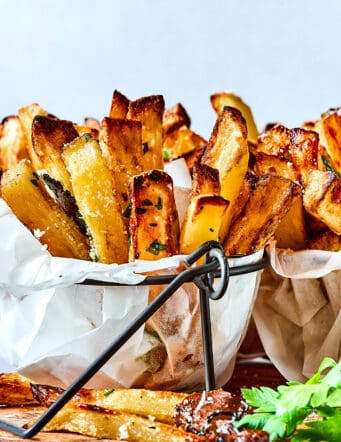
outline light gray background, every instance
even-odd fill
[[[212,0],[208,1],[164,0],[119,1],[91,0],[0,0],[0,118],[16,112],[19,107],[35,101],[59,117],[81,122],[84,116],[93,116],[100,119],[108,113],[113,89],[117,88],[131,98],[157,93],[163,94],[168,107],[181,100],[192,118],[193,128],[204,136],[209,136],[215,117],[209,103],[209,94],[223,90],[231,90],[240,95],[252,106],[259,128],[269,121],[280,121],[289,126],[298,126],[304,120],[317,118],[321,112],[341,104],[340,89],[340,38],[341,2],[337,0],[254,0]]]

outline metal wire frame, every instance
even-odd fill
[[[178,274],[147,277],[140,285],[168,284],[166,288],[130,323],[122,333],[118,335],[104,351],[80,374],[54,403],[44,412],[30,428],[26,429],[0,419],[0,428],[25,439],[34,437],[57,413],[103,366],[128,340],[171,296],[180,286],[187,282],[193,282],[199,289],[201,314],[202,336],[205,372],[205,390],[211,390],[215,388],[214,365],[209,303],[209,299],[217,300],[223,296],[228,286],[230,276],[248,273],[257,271],[267,266],[270,262],[266,257],[256,264],[251,264],[230,268],[222,246],[217,242],[211,241],[204,244],[186,258],[185,263],[189,268]],[[90,285],[115,286],[123,285],[91,280],[86,280],[82,284]],[[189,267],[205,255],[205,264],[194,267]],[[217,287],[213,287],[214,278],[220,278]]]

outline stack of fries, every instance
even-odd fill
[[[70,257],[107,263],[122,263],[139,259],[153,260],[179,253],[188,253],[207,240],[217,240],[224,244],[226,255],[251,254],[261,249],[274,235],[280,247],[297,250],[307,248],[340,249],[340,168],[341,118],[336,110],[323,114],[321,120],[290,130],[279,124],[270,126],[259,136],[249,107],[232,93],[219,93],[211,96],[212,105],[219,116],[208,142],[190,129],[190,117],[180,103],[166,110],[163,97],[159,95],[145,97],[132,101],[115,90],[108,116],[100,123],[93,119],[86,119],[85,125],[78,125],[49,114],[36,103],[19,109],[18,115],[4,118],[0,133],[1,196],[21,221],[32,231],[54,256]],[[164,170],[164,163],[181,157],[185,159],[193,179],[192,197],[183,224],[179,226],[171,178]]]

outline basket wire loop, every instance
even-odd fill
[[[227,263],[222,246],[217,242],[212,241],[204,244],[186,258],[185,263],[189,266],[195,263],[198,259],[207,254],[206,263],[202,265],[187,269],[178,274],[169,284],[126,328],[123,332],[116,337],[106,349],[102,352],[37,420],[30,428],[26,429],[0,419],[0,428],[26,439],[34,437],[56,414],[104,365],[128,340],[167,300],[181,286],[187,282],[193,281],[199,288],[201,300],[203,332],[204,361],[208,366],[205,372],[206,389],[213,389],[215,384],[213,361],[211,328],[209,312],[209,297],[216,299],[223,295],[228,280],[227,273]],[[213,289],[214,274],[219,268],[223,276],[217,290]]]

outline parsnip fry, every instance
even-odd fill
[[[104,263],[123,263],[128,261],[128,238],[118,203],[114,197],[114,186],[110,171],[101,152],[98,142],[89,135],[84,135],[64,146],[62,156],[71,177],[72,186],[77,205],[88,229],[91,245],[91,259]]]
[[[176,405],[180,403],[186,397],[185,393],[165,391],[158,391],[143,389],[113,389],[103,390],[87,389],[83,388],[71,400],[71,404],[85,404],[92,405],[111,410],[134,414],[141,416],[148,417],[152,416],[157,420],[167,423],[173,423],[173,416]],[[36,401],[48,407],[54,403],[63,392],[61,388],[33,383],[32,388],[33,395]]]
[[[72,187],[69,174],[66,168],[61,155],[63,145],[69,143],[78,136],[78,133],[74,127],[72,122],[64,120],[52,119],[45,116],[38,115],[33,119],[32,126],[32,143],[34,151],[39,159],[42,168],[47,172],[49,176],[58,181],[62,184],[64,190],[72,192]]]
[[[130,178],[142,172],[143,157],[143,153],[141,148],[142,144],[142,127],[140,122],[131,120],[104,118],[102,124],[101,147],[113,176],[115,188],[115,192],[121,207],[122,211],[128,206],[128,183]]]
[[[257,143],[258,132],[251,109],[241,98],[230,92],[219,92],[221,93],[212,94],[210,98],[212,106],[218,115],[221,115],[223,108],[227,106],[235,108],[239,110],[243,116],[246,121],[247,129],[248,137],[247,135],[248,140],[254,143]]]
[[[34,399],[30,386],[30,381],[26,378],[17,373],[0,373],[0,406],[18,406],[34,404],[38,403],[36,399]]]
[[[237,109],[229,107],[225,107],[222,112],[215,125],[210,139],[203,155],[201,162],[213,168],[218,169],[221,188],[221,196],[226,200],[230,201],[230,205],[223,218],[219,237],[224,238],[230,225],[232,213],[231,209],[237,198],[241,188],[248,166],[249,155],[247,138],[246,123],[241,113]]]
[[[111,118],[116,118],[125,119],[127,116],[128,111],[130,102],[128,98],[117,90],[114,90],[112,100],[109,116]]]
[[[266,175],[260,178],[243,211],[231,227],[227,237],[226,237],[224,245],[226,255],[244,255],[251,254],[263,248],[267,242],[273,235],[279,224],[290,208],[296,198],[300,195],[301,191],[300,185],[280,176],[272,175]]]
[[[35,103],[28,106],[20,108],[18,112],[19,117],[23,128],[25,133],[27,150],[34,170],[37,171],[41,169],[42,165],[40,160],[33,148],[32,140],[31,136],[32,130],[32,124],[34,119],[36,115],[48,116],[47,112],[41,108],[39,104]]]
[[[130,219],[130,230],[131,236],[129,256],[131,261],[135,259],[140,259],[153,260],[173,255],[178,252],[179,227],[178,215],[175,204],[173,192],[173,183],[171,177],[165,172],[158,170],[154,170],[135,176],[132,180],[130,190],[130,197],[132,205]]]
[[[186,215],[181,228],[180,241],[180,253],[188,254],[192,252],[206,241],[214,240],[222,242],[223,239],[219,236],[221,221],[224,216],[230,202],[217,195],[199,195],[193,197],[187,210]]]
[[[16,165],[21,159],[28,158],[27,143],[25,133],[22,127],[22,124],[16,115],[6,117],[0,127],[0,170],[6,170]]]
[[[164,98],[160,95],[155,95],[153,96],[143,97],[134,101],[130,102],[129,107],[128,118],[134,120],[140,121],[142,124],[142,150],[144,154],[143,170],[163,169],[163,144],[162,121],[164,110]]]
[[[28,160],[22,160],[18,165],[3,174],[1,182],[1,187],[2,197],[11,208],[20,221],[28,227],[32,233],[36,233],[39,237],[40,242],[48,247],[48,251],[54,256],[78,258],[81,259],[89,259],[89,247],[87,238],[79,231],[78,227],[71,218],[66,215],[47,193],[39,182],[39,177],[34,171]]]
[[[320,220],[330,228],[336,234],[341,235],[341,179],[333,173],[328,171],[313,170],[309,174],[307,183],[304,194],[303,201],[305,209],[312,215]]]

